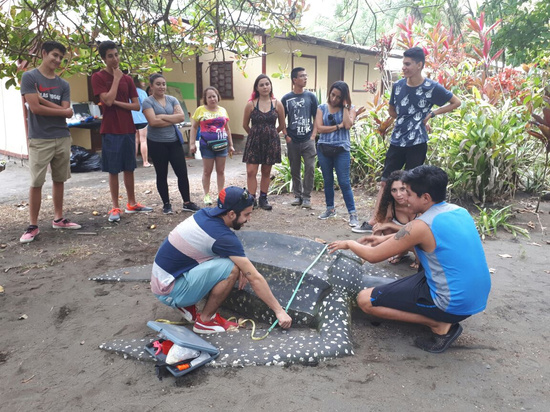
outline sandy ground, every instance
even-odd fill
[[[519,410],[546,411],[550,406],[550,358],[548,354],[550,335],[549,293],[550,288],[549,237],[540,227],[550,227],[550,203],[545,202],[538,217],[530,211],[536,202],[526,197],[516,199],[517,223],[531,230],[531,239],[515,238],[505,232],[484,244],[494,283],[487,310],[463,322],[464,333],[446,353],[437,356],[421,351],[413,345],[414,338],[426,330],[419,326],[386,321],[380,322],[354,310],[352,327],[355,356],[335,359],[313,367],[293,365],[288,367],[202,368],[177,380],[170,378],[158,382],[152,364],[130,360],[97,349],[99,344],[110,339],[152,336],[145,322],[161,317],[178,320],[176,313],[156,301],[145,284],[100,284],[89,281],[87,277],[119,268],[151,263],[160,241],[187,213],[163,216],[154,185],[154,170],[139,168],[136,172],[137,200],[158,206],[150,215],[123,216],[121,223],[113,226],[106,221],[109,199],[106,175],[99,172],[75,175],[66,185],[66,216],[83,224],[82,231],[55,231],[49,226],[52,212],[51,184],[45,184],[40,224],[42,232],[35,242],[22,246],[18,240],[27,223],[28,173],[26,166],[11,162],[0,176],[0,284],[5,290],[0,296],[0,411],[147,411],[151,410],[274,411],[394,411],[398,410],[497,411]],[[245,230],[263,230],[325,240],[355,238],[343,218],[321,223],[316,217],[323,209],[324,195],[316,193],[313,212],[290,207],[291,195],[272,196],[273,212],[257,211]],[[245,186],[244,166],[237,157],[228,162],[228,183]],[[200,200],[200,161],[189,160],[193,199]],[[367,216],[374,200],[359,188],[355,191],[360,215]],[[413,273],[406,263],[390,267],[401,275]],[[345,211],[341,196],[337,192],[338,210]],[[173,196],[177,200],[175,181],[170,179]]]

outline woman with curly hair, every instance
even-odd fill
[[[386,183],[381,198],[378,213],[376,216],[377,223],[373,226],[373,235],[387,235],[392,233],[396,233],[405,225],[417,217],[415,213],[411,211],[407,202],[406,192],[406,188],[401,179],[405,172],[402,170],[398,170],[391,173]],[[391,257],[388,261],[393,264],[399,264],[409,253],[405,253]],[[419,265],[415,258],[415,262],[410,266],[416,270]]]

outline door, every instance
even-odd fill
[[[329,90],[330,86],[335,82],[340,80],[344,80],[344,68],[345,62],[344,58],[335,57],[329,56],[328,61],[328,77],[327,90]]]

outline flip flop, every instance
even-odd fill
[[[454,323],[451,327],[448,333],[444,335],[439,335],[432,332],[431,336],[428,338],[417,338],[415,341],[416,346],[425,351],[432,353],[441,353],[445,351],[461,334],[463,330],[462,326],[458,323]]]
[[[420,264],[418,260],[415,260],[414,262],[410,264],[410,267],[416,270],[420,268],[419,267]]]
[[[396,265],[398,264],[406,258],[408,257],[408,254],[404,254],[406,255],[398,255],[391,257],[393,258],[388,259],[388,262],[391,264]]]

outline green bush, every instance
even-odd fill
[[[278,194],[285,193],[290,193],[292,190],[292,178],[289,160],[287,156],[283,156],[281,164],[277,164],[272,168],[276,171],[274,179],[271,181],[270,190],[270,194],[274,193]],[[320,168],[316,166],[314,177],[314,191],[321,191],[324,187],[324,182]],[[301,175],[304,176],[304,164],[302,160],[301,169]]]
[[[381,135],[372,129],[372,125],[365,121],[360,121],[353,127],[351,135],[351,148],[350,153],[351,157],[350,174],[350,179],[352,184],[361,183],[368,185],[374,185],[377,179],[381,176],[385,160],[385,156],[388,146]]]
[[[484,203],[496,199],[512,196],[517,188],[522,170],[534,161],[536,156],[531,145],[524,145],[524,132],[526,121],[526,109],[522,106],[515,105],[511,99],[506,100],[500,108],[477,98],[466,98],[460,110],[450,115],[446,125],[447,134],[443,134],[445,141],[435,145],[439,154],[433,161],[449,173],[449,186],[452,196],[459,197],[470,195]]]

